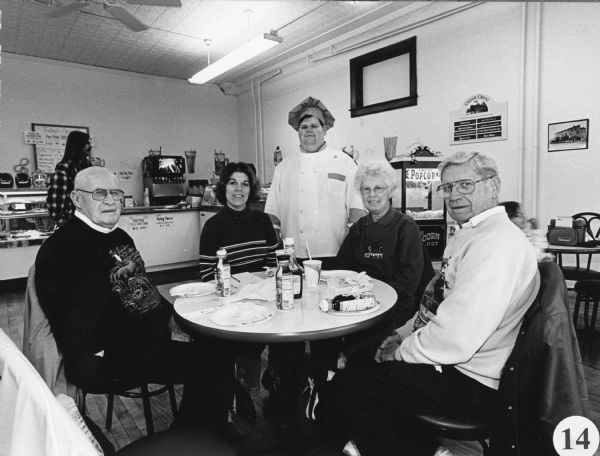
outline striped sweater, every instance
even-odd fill
[[[200,245],[200,265],[201,279],[205,281],[213,279],[215,266],[217,261],[216,252],[219,248],[227,249],[227,261],[231,266],[232,274],[243,272],[260,271],[265,266],[275,266],[275,252],[279,244],[277,236],[269,217],[264,213],[247,208],[242,211],[234,211],[226,205],[214,216],[207,221],[201,234]]]

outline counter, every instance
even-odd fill
[[[148,272],[196,265],[199,258],[199,248],[200,234],[205,222],[220,210],[223,206],[203,205],[196,208],[183,208],[171,206],[141,206],[123,209],[118,225],[132,237],[143,258]],[[18,238],[0,239],[0,281],[25,277],[34,261],[40,246],[49,235],[49,232],[32,229],[19,231]],[[52,222],[46,211],[33,211],[13,213],[3,213],[0,218],[13,221],[19,219],[30,221],[36,221],[36,227],[45,225],[44,220]],[[255,209],[263,210],[259,202]]]

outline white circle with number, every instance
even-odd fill
[[[600,435],[597,427],[590,419],[577,415],[563,419],[556,427],[553,434],[553,445],[559,456],[593,456],[599,446],[600,440]]]

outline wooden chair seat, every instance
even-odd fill
[[[491,427],[489,422],[484,420],[477,420],[466,418],[458,418],[439,415],[432,415],[422,414],[416,416],[417,421],[435,430],[435,434],[439,437],[462,441],[478,441],[482,447],[484,456],[488,455],[489,447],[487,441],[491,433]]]
[[[117,452],[117,456],[163,456],[167,455],[172,456],[235,456],[236,453],[231,446],[224,438],[207,432],[201,429],[185,429],[175,428],[167,431],[157,433],[152,436],[146,437],[134,442]]]

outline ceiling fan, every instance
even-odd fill
[[[53,7],[46,15],[47,17],[56,18],[62,17],[72,13],[81,11],[92,4],[102,5],[105,11],[121,22],[132,31],[137,32],[147,30],[149,26],[131,13],[125,6],[130,5],[158,6],[165,7],[181,7],[181,0],[105,0],[101,1],[85,0],[74,0],[70,1],[64,0],[35,0],[36,2],[45,4]]]

